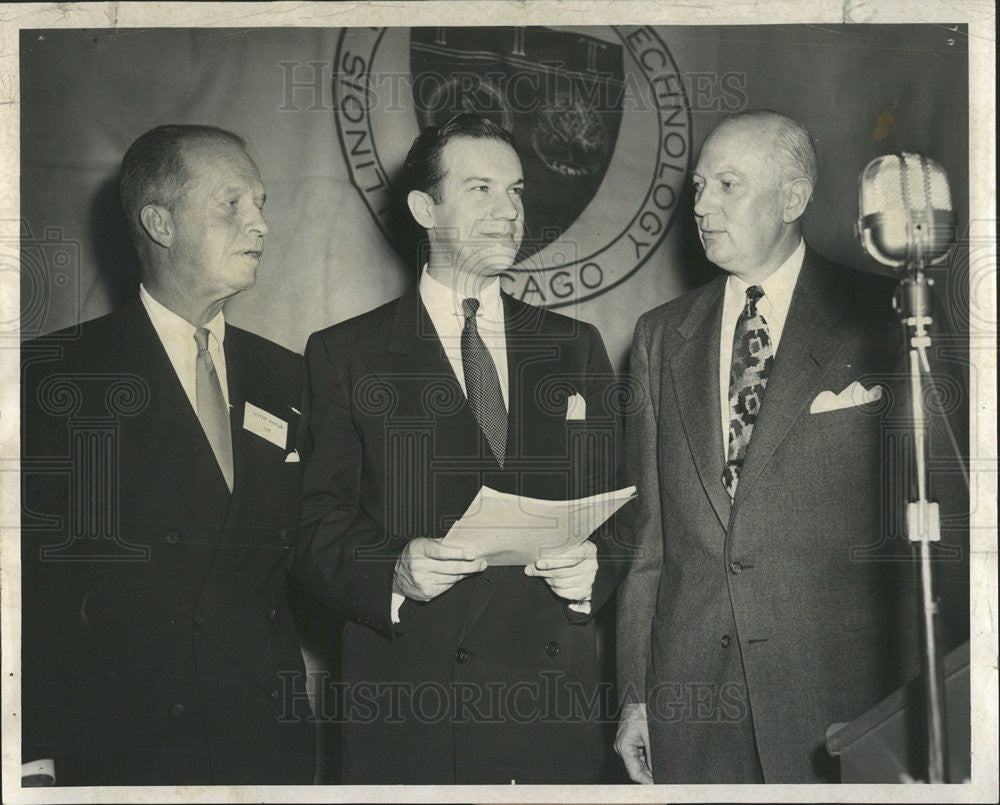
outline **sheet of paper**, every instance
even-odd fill
[[[444,539],[447,544],[471,548],[492,566],[528,565],[547,555],[554,555],[581,544],[622,506],[637,495],[634,486],[575,500],[544,500],[503,493],[483,485],[460,520],[451,527]]]

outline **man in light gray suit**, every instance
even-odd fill
[[[816,156],[810,136],[801,124],[773,111],[750,111],[728,119],[707,138],[694,173],[695,214],[706,256],[727,273],[643,316],[636,325],[630,373],[645,399],[626,425],[629,472],[640,493],[632,528],[638,556],[620,591],[617,652],[623,711],[616,746],[634,780],[641,782],[825,782],[839,780],[838,768],[823,746],[828,725],[854,719],[919,670],[915,580],[908,542],[895,525],[909,490],[888,484],[899,456],[887,448],[909,430],[901,327],[891,314],[892,281],[836,267],[805,245],[800,228],[817,180]],[[931,477],[932,494],[943,506],[942,543],[934,548],[945,582],[944,644],[954,645],[967,637],[967,501],[957,473],[937,473]],[[937,444],[940,420],[931,425],[932,452],[947,456]]]

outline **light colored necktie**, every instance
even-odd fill
[[[194,336],[197,346],[196,373],[196,396],[198,417],[215,455],[228,487],[232,492],[234,476],[231,427],[228,406],[222,393],[221,384],[208,348],[209,331],[205,328],[197,328]]]
[[[745,305],[737,321],[734,334],[730,374],[729,397],[730,418],[728,439],[727,462],[722,474],[722,481],[730,497],[734,496],[746,453],[762,402],[764,392],[773,362],[773,349],[766,320],[757,310],[757,303],[764,295],[763,289],[756,285],[747,288]]]
[[[498,373],[494,362],[478,331],[475,317],[480,304],[476,298],[466,298],[462,303],[465,322],[461,335],[461,347],[463,370],[468,401],[493,453],[502,469],[503,468],[507,439],[507,412],[503,399]]]

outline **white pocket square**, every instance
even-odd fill
[[[585,420],[586,416],[586,401],[584,397],[577,392],[568,398],[567,405],[566,420]]]
[[[882,398],[882,386],[876,385],[869,389],[865,389],[859,381],[854,381],[838,394],[826,390],[817,395],[810,406],[810,413],[814,414],[861,406],[875,402]]]
[[[286,456],[285,463],[300,463],[300,458],[297,450],[294,450]]]

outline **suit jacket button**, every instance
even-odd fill
[[[267,619],[274,619],[276,615],[276,607],[272,606],[267,611]]]
[[[206,621],[206,616],[202,613],[197,613],[194,618],[194,623],[196,627],[203,627]]]
[[[278,700],[280,695],[279,691],[276,687],[272,687],[269,692],[269,696],[274,700]]]
[[[463,646],[456,651],[455,655],[455,659],[457,663],[461,664],[466,662],[469,656],[468,652]]]
[[[181,703],[176,703],[171,705],[169,711],[170,715],[175,718],[180,718],[184,715],[185,711],[185,706]]]
[[[164,536],[164,540],[167,544],[172,545],[176,545],[180,541],[180,537],[179,533],[175,530],[171,529],[166,532]]]
[[[556,641],[549,641],[546,647],[546,654],[550,657],[556,657],[560,652],[560,644]]]
[[[744,566],[741,562],[737,561],[730,562],[730,570],[732,574],[737,575],[743,572]]]
[[[731,640],[730,635],[723,635],[720,642],[723,648],[728,648],[730,644]]]

